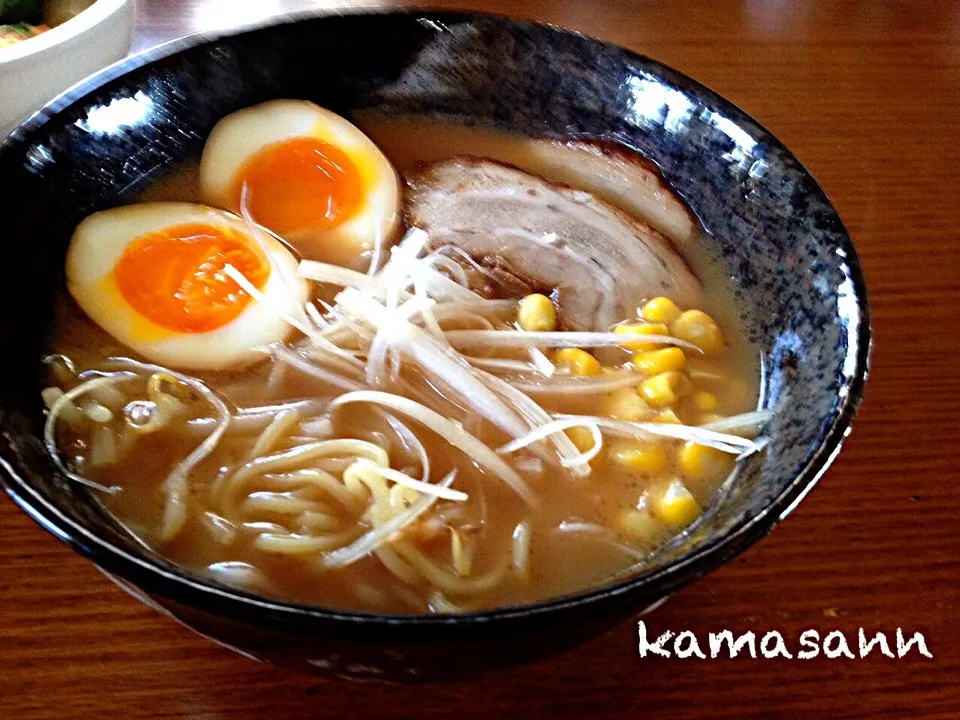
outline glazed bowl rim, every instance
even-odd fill
[[[416,8],[369,8],[335,12],[314,10],[294,13],[225,32],[200,32],[170,41],[125,58],[72,87],[31,116],[0,145],[0,154],[27,145],[34,132],[58,117],[60,113],[104,85],[142,67],[199,46],[301,21],[350,16],[421,18],[439,23],[493,20],[518,28],[540,27],[560,35],[575,36],[624,53],[626,58],[654,66],[657,75],[739,122],[747,121],[767,144],[795,162],[830,209],[849,270],[858,321],[855,349],[848,345],[846,355],[856,352],[855,370],[819,446],[786,487],[755,516],[743,519],[729,532],[657,569],[607,585],[550,600],[455,615],[393,614],[338,610],[274,599],[207,582],[199,576],[175,567],[167,568],[147,558],[133,554],[109,542],[65,515],[22,476],[8,459],[0,455],[0,481],[13,501],[40,525],[107,572],[113,573],[147,591],[223,617],[256,625],[296,623],[301,633],[312,623],[346,623],[371,629],[393,627],[483,627],[495,622],[538,620],[563,611],[588,610],[603,603],[635,599],[640,610],[643,597],[653,601],[709,573],[759,540],[787,516],[824,475],[851,430],[869,372],[872,334],[866,285],[854,246],[836,211],[815,179],[780,141],[744,111],[705,86],[666,65],[612,43],[548,23],[516,19],[488,13],[427,10]]]

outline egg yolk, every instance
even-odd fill
[[[128,245],[113,271],[114,279],[122,297],[135,311],[161,327],[181,333],[199,333],[215,330],[237,317],[250,301],[251,297],[223,272],[225,265],[230,264],[238,270],[258,289],[262,289],[270,273],[269,262],[246,244],[231,229],[200,223],[171,227],[136,238]]]
[[[255,221],[279,234],[306,228],[331,229],[351,216],[360,206],[363,187],[360,173],[349,157],[340,149],[312,137],[301,137],[268,145],[246,161],[235,179],[232,194],[236,207],[240,207],[244,186],[249,209]]]

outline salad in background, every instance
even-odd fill
[[[0,43],[0,143],[19,125],[50,100],[85,78],[124,57],[129,51],[136,20],[135,0],[0,0],[0,26],[4,26]]]
[[[70,19],[92,5],[95,0],[0,0],[0,51],[4,48],[34,37]]]

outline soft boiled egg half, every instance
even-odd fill
[[[238,216],[204,206],[185,203],[146,203],[97,212],[81,222],[71,239],[65,267],[68,290],[86,314],[116,339],[154,362],[182,369],[233,369],[262,359],[265,346],[288,337],[291,328],[283,318],[298,315],[309,295],[307,283],[295,278],[297,260],[277,239],[260,230],[253,239],[249,226]]]
[[[253,220],[289,242],[305,258],[361,269],[370,259],[372,251],[390,243],[400,224],[400,180],[395,170],[377,146],[349,121],[308,101],[275,100],[238,111],[220,120],[205,143],[200,166],[200,184],[203,202],[239,213],[248,210]]]

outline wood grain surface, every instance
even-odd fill
[[[578,0],[458,2],[456,7],[480,9],[564,25],[640,51],[693,76],[738,104],[784,141],[812,171],[840,211],[861,255],[873,307],[876,339],[872,376],[855,430],[834,467],[781,528],[729,565],[675,596],[646,621],[653,632],[691,630],[701,639],[722,629],[782,632],[794,652],[804,629],[842,630],[856,651],[857,630],[923,632],[933,660],[911,653],[899,661],[874,654],[865,659],[640,659],[633,624],[538,666],[492,674],[470,683],[424,688],[351,685],[290,674],[234,655],[137,603],[12,506],[0,499],[0,718],[192,718],[543,717],[832,718],[959,718],[960,714],[960,470],[960,130],[960,5],[954,2],[716,0],[627,2]],[[195,30],[231,27],[291,8],[340,6],[346,3],[216,0],[139,0],[138,49]]]

